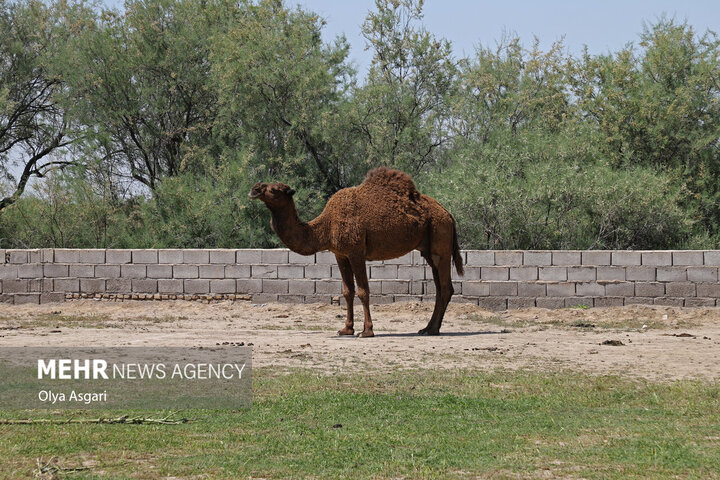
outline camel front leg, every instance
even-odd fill
[[[353,304],[355,293],[355,283],[353,277],[353,271],[349,259],[346,257],[340,256],[336,254],[336,258],[341,275],[343,284],[342,288],[342,292],[346,302],[347,312],[346,322],[344,328],[338,331],[339,335],[354,335],[354,325]]]
[[[351,266],[357,283],[357,290],[358,296],[362,303],[364,312],[364,326],[363,331],[358,335],[361,337],[374,337],[373,326],[370,314],[370,308],[369,304],[370,294],[365,262],[365,258],[356,258],[354,259],[350,259]]]

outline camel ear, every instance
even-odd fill
[[[286,192],[289,196],[293,196],[295,194],[295,190],[291,188]]]

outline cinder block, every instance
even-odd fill
[[[80,285],[79,283],[79,279],[75,278],[69,278],[67,279],[54,279],[53,288],[55,291],[60,292],[72,293],[79,292]],[[4,292],[6,290],[6,284],[4,280],[3,285]]]
[[[329,278],[336,279],[342,279],[342,275],[340,270],[338,266],[336,265],[331,265],[331,277]]]
[[[552,254],[552,265],[564,266],[575,265],[581,265],[581,252],[577,251],[553,251]]]
[[[6,263],[6,249],[0,249],[0,265]]]
[[[214,264],[216,265],[199,265],[199,278],[212,279],[219,279],[224,278],[225,270],[225,265]]]
[[[565,308],[565,298],[545,297],[540,298],[536,298],[536,306],[540,308],[553,309]]]
[[[672,257],[673,265],[698,266],[704,264],[704,251],[676,251],[672,253]]]
[[[624,305],[624,297],[597,297],[593,299],[594,301],[594,307],[618,307]]]
[[[516,266],[523,265],[523,251],[495,251],[495,265],[500,266]]]
[[[16,265],[9,265],[3,264],[5,265],[0,265],[0,279],[18,279],[18,271],[19,267]]]
[[[625,297],[624,300],[625,305],[653,305],[653,297]]]
[[[14,295],[14,305],[27,304],[40,304],[40,293],[18,293]]]
[[[236,264],[236,250],[232,249],[214,249],[209,251],[209,262],[212,264]],[[216,292],[219,293],[235,293],[233,292]]]
[[[95,265],[95,277],[102,278],[119,278],[121,270],[120,265]]]
[[[416,295],[396,295],[393,297],[394,303],[407,302],[422,302],[422,296]],[[453,296],[452,301],[456,303],[473,303],[477,304],[476,299],[468,299],[464,297],[460,296]]]
[[[192,279],[199,277],[199,267],[195,265],[172,265],[173,274],[173,278]]]
[[[410,293],[413,295],[423,295],[424,293],[424,281],[411,281],[410,284]]]
[[[40,304],[53,303],[61,303],[65,301],[65,294],[60,292],[44,292],[40,294]]]
[[[68,277],[69,273],[68,265],[52,264],[43,264],[43,276],[48,278],[63,277]],[[119,266],[118,271],[119,273]]]
[[[424,258],[423,258],[421,253],[417,250],[412,251],[412,257],[413,265],[423,265],[426,263]],[[466,259],[467,257],[467,252],[466,254]]]
[[[131,291],[130,278],[108,278],[105,282],[105,290],[112,293],[130,293]],[[54,281],[57,282],[57,280]]]
[[[547,266],[552,265],[552,252],[546,251],[526,251],[523,255],[523,265],[534,266]]]
[[[370,267],[370,278],[375,279],[397,279],[398,273],[398,265],[374,265]]]
[[[209,280],[203,279],[185,279],[183,288],[185,294],[205,294],[210,292],[209,284]]]
[[[244,265],[258,264],[262,264],[262,250],[258,249],[243,249],[236,252],[236,263]]]
[[[684,306],[684,299],[682,298],[664,297],[654,298],[654,305],[671,306],[680,307]]]
[[[173,269],[172,265],[160,264],[154,264],[152,265],[147,265],[147,277],[153,279],[169,279],[173,278]]]
[[[641,252],[633,251],[615,251],[611,253],[611,261],[612,265],[619,266],[637,266],[642,265],[642,256]]]
[[[492,266],[494,267],[481,267],[481,279],[484,281],[505,281],[509,280],[509,267]]]
[[[383,295],[388,294],[409,294],[409,281],[399,280],[383,280],[381,283],[381,292]]]
[[[704,264],[707,266],[720,266],[720,250],[715,250],[711,251],[704,251]]]
[[[454,267],[452,267],[452,278],[455,280],[481,280],[481,267],[464,267],[464,275],[461,277],[457,274]]]
[[[221,294],[232,294],[236,293],[236,283],[235,279],[223,279],[219,280],[210,280],[210,293]],[[234,251],[233,254],[234,257]]]
[[[589,282],[585,283],[577,283],[575,287],[575,291],[576,295],[581,296],[605,296],[605,285],[602,285],[595,282]]]
[[[583,251],[581,259],[583,265],[587,265],[602,266],[611,264],[611,252],[607,251]]]
[[[236,292],[239,294],[251,294],[262,293],[262,280],[258,279],[236,279]]]
[[[41,279],[34,279],[28,280],[28,292],[51,292],[54,290],[53,281],[52,279],[47,279],[43,278]]]
[[[412,252],[411,252],[393,259],[385,260],[383,264],[392,265],[412,265]]]
[[[630,282],[620,282],[618,283],[610,283],[605,286],[605,295],[612,297],[627,297],[632,296],[636,294],[635,288],[637,284]]]
[[[266,250],[262,250],[262,263],[267,264],[287,264],[289,259],[289,250],[285,249],[271,249]]]
[[[472,266],[491,266],[495,265],[495,252],[493,251],[472,250],[466,252],[467,261],[467,265]],[[419,251],[418,254],[419,257]]]
[[[716,300],[712,298],[686,298],[684,305],[686,307],[712,307],[716,305]]]
[[[54,261],[57,263],[80,263],[80,250],[76,249],[55,249],[54,256]],[[16,263],[12,261],[12,256],[11,258],[11,263]]]
[[[337,280],[319,280],[315,282],[315,294],[330,294],[339,295],[342,290],[341,281]],[[373,290],[371,286],[371,291]]]
[[[157,285],[158,281],[153,279],[131,279],[131,286],[132,292],[143,293],[157,293],[158,290]]]
[[[305,271],[305,278],[314,279],[327,279],[331,278],[331,265],[326,265],[309,265],[304,267]]]
[[[106,264],[124,264],[131,263],[131,251],[123,249],[106,249]],[[58,260],[58,252],[56,249],[55,254],[55,261],[59,263],[63,263]]]
[[[79,262],[86,264],[104,264],[106,261],[106,253],[105,249],[84,249],[80,251],[79,258]]]
[[[575,296],[575,288],[576,284],[569,282],[562,282],[560,283],[548,283],[546,286],[546,293],[548,297],[560,297]]]
[[[517,282],[488,282],[489,292],[489,296],[517,296],[518,292],[518,286]]]
[[[158,251],[154,249],[136,249],[131,251],[132,263],[137,264],[158,264]]]
[[[162,249],[158,251],[158,263],[163,264],[182,264],[184,260],[184,254],[182,249]]]
[[[183,279],[158,279],[158,293],[171,294],[183,294],[184,290]]]
[[[597,269],[597,281],[626,281],[626,271],[625,267],[609,266],[599,266]]]
[[[486,297],[478,297],[478,305],[482,308],[487,310],[496,311],[500,311],[507,310],[508,303],[507,298],[503,297],[495,297],[490,296]]]
[[[311,280],[289,280],[288,285],[288,294],[294,294],[311,295],[315,294],[315,281]]]
[[[538,280],[538,268],[535,266],[525,266],[521,267],[509,267],[509,279],[517,281],[533,281]],[[527,254],[525,257],[527,262]]]
[[[687,280],[687,267],[658,267],[656,273],[658,281],[672,282],[685,281]]]
[[[225,265],[225,274],[224,274],[226,278],[250,278],[251,274],[251,267],[248,265],[240,265],[235,264],[231,265]]]
[[[542,283],[528,283],[518,282],[518,296],[523,297],[535,297],[546,296],[547,294],[546,284]]]
[[[69,266],[69,277],[87,278],[91,278],[95,276],[95,265],[74,264]]]
[[[41,252],[39,249],[34,249],[32,250],[27,250],[28,263],[41,263],[42,259]]]
[[[2,290],[3,294],[14,293],[25,293],[29,291],[29,281],[24,279],[22,280],[6,280],[8,279],[2,281]]]
[[[635,284],[634,295],[638,297],[661,297],[665,295],[665,284],[661,283],[653,282],[636,282]],[[632,294],[627,296],[633,296]]]
[[[656,281],[656,267],[652,266],[631,266],[626,268],[625,273],[626,280],[631,281],[635,281],[652,282]]]
[[[565,298],[565,308],[584,307],[594,307],[594,299],[590,297],[572,297],[570,298]]]
[[[205,249],[184,249],[183,252],[183,263],[188,264],[209,264],[209,251]]]
[[[535,307],[535,298],[523,297],[516,297],[512,298],[508,298],[508,310],[518,309],[531,308]]]
[[[714,283],[708,283],[704,284],[696,284],[697,297],[701,297],[720,298],[720,284]]]
[[[370,300],[370,304],[373,305],[389,304],[393,303],[394,300],[392,296],[386,295],[371,295]]]
[[[398,265],[397,277],[398,279],[409,280],[425,280],[425,268],[421,266],[411,265]]]
[[[567,274],[567,267],[556,267],[551,266],[547,267],[539,267],[539,279],[546,281],[565,281],[568,279]]]
[[[647,252],[642,252],[642,265],[659,266],[668,266],[672,265],[672,252],[654,251]]]
[[[278,294],[278,303],[301,304],[305,302],[305,295],[283,294]]]
[[[305,277],[304,271],[304,267],[300,265],[278,265],[278,278],[289,279],[301,279]]]
[[[289,291],[289,280],[273,279],[263,279],[262,282],[263,293],[278,294],[287,294]]]
[[[696,282],[714,282],[718,281],[718,267],[688,267],[687,272],[687,277],[689,281]]]
[[[39,262],[34,264],[22,264],[18,266],[18,278],[39,278],[43,277],[43,266]]]
[[[121,277],[133,279],[142,279],[146,278],[146,266],[144,265],[125,264],[121,266]]]
[[[597,280],[597,268],[593,266],[571,266],[567,268],[567,280],[569,281],[588,282]]]
[[[42,248],[41,250],[40,248],[41,256],[41,262],[44,263],[53,263],[55,262],[54,257],[54,248]],[[0,258],[0,263],[2,263],[4,259]]]
[[[315,254],[307,255],[301,255],[295,252],[290,251],[288,254],[288,263],[292,265],[306,265],[315,263]]]
[[[276,302],[278,301],[278,295],[274,294],[254,293],[252,296],[252,302],[256,304],[264,304]]]
[[[670,297],[692,297],[696,296],[696,284],[689,282],[670,282],[665,285],[666,295]]]
[[[105,293],[105,279],[87,278],[80,278],[80,292],[87,293]]]
[[[335,264],[336,260],[335,256],[332,252],[326,251],[322,251],[315,254],[315,260],[316,264]]]
[[[277,278],[277,265],[253,265],[251,268],[251,278]]]
[[[28,262],[28,255],[26,250],[6,250],[6,257],[7,263],[16,264],[24,264]]]

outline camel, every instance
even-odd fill
[[[432,269],[436,291],[435,308],[427,326],[419,331],[419,335],[438,335],[447,306],[454,292],[451,280],[451,259],[459,275],[464,274],[460,255],[455,221],[452,215],[434,199],[418,192],[412,179],[406,173],[384,167],[380,167],[370,171],[359,186],[342,189],[332,196],[319,216],[307,224],[299,219],[293,198],[294,190],[285,184],[260,182],[254,185],[249,196],[265,203],[271,214],[271,227],[290,250],[304,256],[327,250],[334,253],[342,278],[342,291],[347,307],[347,316],[344,328],[338,331],[338,335],[354,335],[353,300],[357,281],[357,293],[364,309],[364,327],[359,337],[374,337],[369,305],[370,295],[365,261],[394,259],[417,249]]]

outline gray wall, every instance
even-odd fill
[[[242,299],[257,302],[330,302],[341,295],[341,278],[332,253],[323,252],[310,256],[301,256],[284,249],[195,250],[191,249],[106,250],[102,249],[41,249],[37,250],[0,250],[0,301],[14,304],[56,302],[74,298],[98,298],[112,300],[136,299],[157,300],[178,298],[200,300]],[[536,306],[554,308],[582,305],[593,306],[616,306],[634,304],[685,306],[716,306],[720,295],[718,279],[720,251],[471,251],[462,251],[466,274],[461,278],[454,276],[455,301],[471,302],[495,310]],[[434,301],[434,285],[431,272],[417,251],[400,258],[382,262],[368,262],[372,303],[384,303],[399,301]]]

